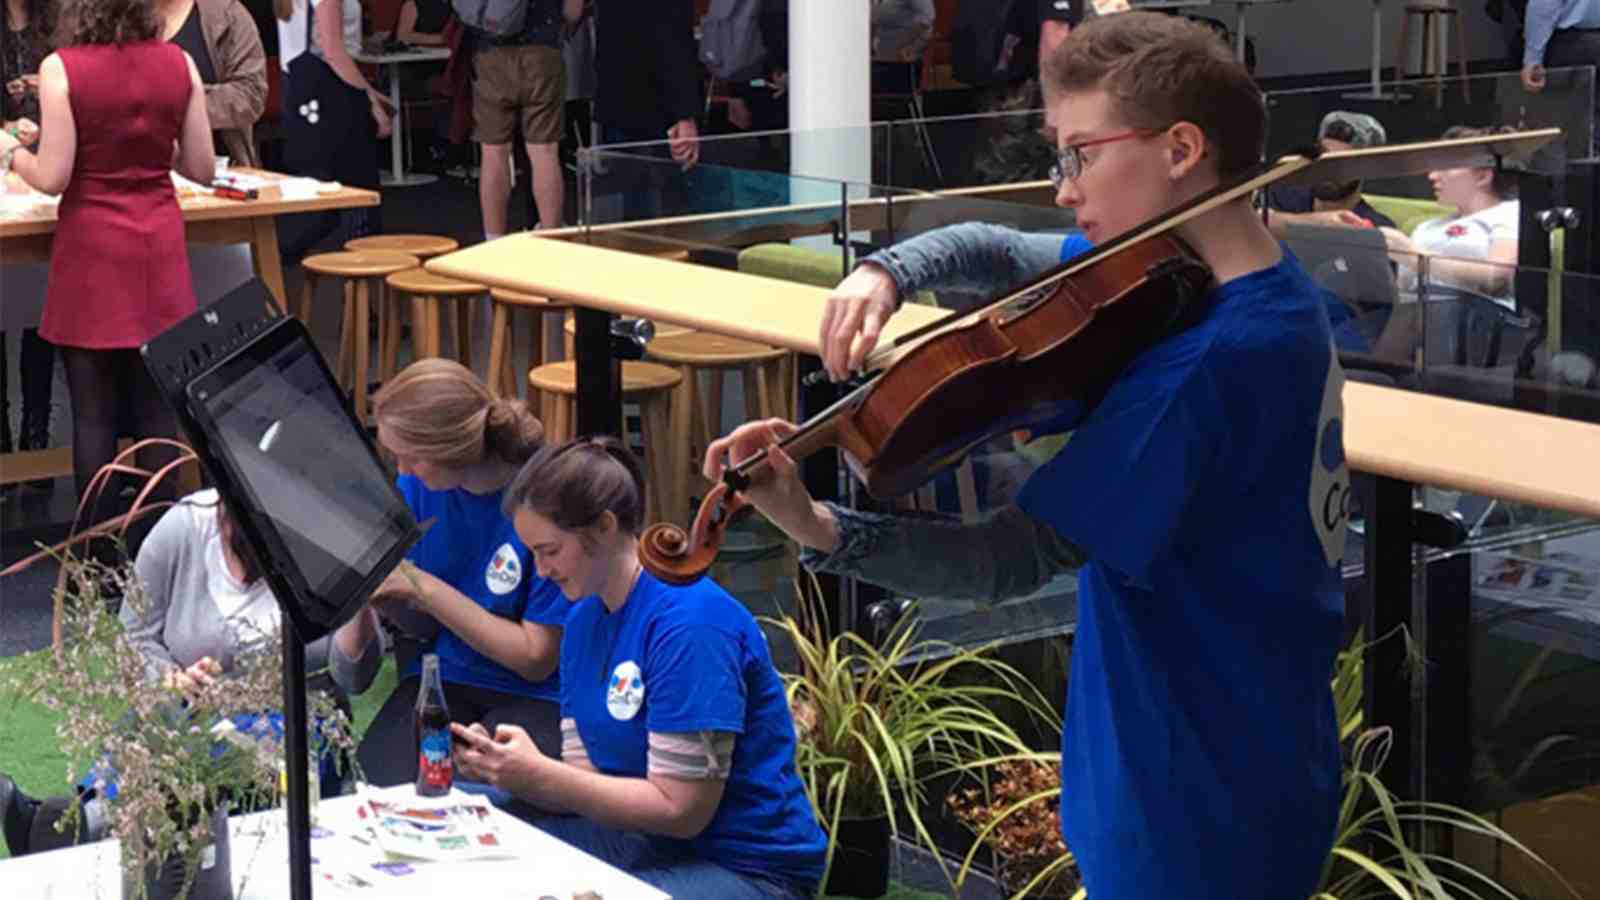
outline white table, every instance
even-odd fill
[[[496,821],[507,846],[517,851],[515,859],[454,863],[409,863],[410,874],[373,873],[371,888],[343,889],[318,876],[324,862],[337,861],[343,868],[376,860],[378,851],[354,840],[357,797],[348,796],[319,802],[310,851],[315,860],[313,890],[316,897],[430,898],[449,897],[476,900],[531,900],[547,894],[565,900],[580,891],[594,891],[607,900],[672,900],[668,895],[503,812],[495,810]],[[10,900],[121,900],[120,845],[114,839],[87,845],[0,861],[0,895]],[[288,848],[284,813],[278,810],[231,818],[231,864],[236,900],[282,900],[289,896]]]
[[[389,97],[395,111],[391,136],[391,171],[382,174],[381,183],[385,186],[412,186],[430,183],[437,180],[436,176],[425,173],[406,173],[404,169],[403,135],[404,127],[400,83],[400,65],[407,63],[448,60],[452,54],[446,47],[414,47],[404,51],[384,53],[358,53],[352,55],[358,62],[389,66]]]

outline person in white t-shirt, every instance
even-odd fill
[[[1383,229],[1392,258],[1402,269],[1402,284],[1419,276],[1425,262],[1428,283],[1471,291],[1511,305],[1512,277],[1518,254],[1518,224],[1520,212],[1514,174],[1489,167],[1467,167],[1431,171],[1428,176],[1439,202],[1457,209],[1455,214],[1426,220],[1414,228],[1409,237],[1394,229]],[[1511,130],[1503,128],[1472,128],[1457,126],[1445,131],[1444,139],[1483,136]]]

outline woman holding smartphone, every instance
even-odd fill
[[[637,555],[645,492],[639,462],[615,437],[579,439],[538,452],[505,491],[505,511],[533,555],[540,575],[557,584],[571,605],[561,646],[561,752],[559,758],[542,751],[516,726],[454,725],[457,766],[464,777],[490,784],[537,808],[576,815],[535,821],[540,828],[675,896],[762,899],[811,897],[822,875],[826,843],[795,768],[795,733],[781,680],[773,665],[765,637],[746,608],[708,578],[682,586],[664,583],[642,569]]]

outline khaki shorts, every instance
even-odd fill
[[[558,48],[542,45],[485,47],[477,52],[474,61],[473,113],[475,121],[474,139],[481,144],[509,144],[515,137],[520,118],[523,141],[532,144],[559,143],[562,136],[565,93],[565,70],[563,56]]]

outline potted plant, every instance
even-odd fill
[[[40,555],[56,559],[62,570],[55,587],[56,631],[52,649],[7,660],[0,668],[0,686],[17,698],[37,703],[60,717],[56,732],[69,763],[65,784],[75,784],[87,770],[104,804],[107,835],[120,840],[124,897],[155,900],[232,897],[227,818],[230,811],[269,807],[278,795],[282,751],[280,710],[284,695],[279,634],[251,634],[225,677],[185,691],[149,677],[144,658],[116,612],[117,600],[136,611],[149,607],[145,587],[118,539],[114,564],[75,556],[71,548],[91,536],[118,536],[127,523],[150,511],[138,501],[127,515],[84,531]],[[340,762],[353,761],[355,744],[349,720],[330,697],[314,692],[308,699],[310,753],[332,752]],[[83,807],[77,795],[55,826],[63,833],[76,833]],[[111,465],[155,481],[161,476],[122,466],[120,461]]]
[[[962,769],[976,759],[1002,753],[1025,753],[1030,749],[994,708],[1007,703],[1020,704],[1025,711],[1053,721],[1054,714],[1037,690],[1016,670],[988,656],[989,648],[964,649],[942,642],[916,640],[915,611],[901,619],[880,647],[849,631],[828,638],[813,593],[800,592],[801,621],[791,616],[773,622],[792,642],[798,659],[797,671],[783,676],[797,732],[796,764],[818,818],[829,837],[824,893],[873,898],[886,892],[891,839],[909,830],[921,846],[937,850],[920,813],[928,779]]]
[[[998,762],[994,766],[994,778],[984,789],[970,788],[954,791],[947,799],[956,818],[975,833],[974,847],[987,847],[993,854],[996,879],[1008,896],[1068,900],[1080,894],[1080,877],[1062,837],[1059,813],[1060,777],[1059,753],[1043,752]]]
[[[1338,654],[1331,686],[1346,758],[1342,782],[1344,790],[1336,836],[1312,900],[1350,900],[1375,897],[1436,900],[1485,900],[1515,896],[1491,877],[1443,856],[1410,847],[1406,832],[1415,825],[1478,835],[1502,843],[1540,868],[1575,898],[1579,895],[1549,865],[1513,836],[1481,816],[1447,803],[1402,801],[1378,777],[1393,738],[1389,727],[1364,727],[1362,687],[1364,656],[1367,647],[1359,631],[1348,648]],[[983,790],[963,789],[946,798],[960,819],[975,831],[975,841],[955,879],[957,886],[965,880],[980,847],[992,848],[1001,879],[1014,900],[1026,897],[1064,897],[1062,881],[1076,878],[1068,849],[1060,844],[1051,859],[1047,833],[1059,834],[1059,758],[1054,752],[1000,756],[975,762],[968,770],[979,777],[999,773]],[[1086,900],[1081,886],[1070,900]],[[1414,665],[1421,665],[1420,656],[1412,652]]]

